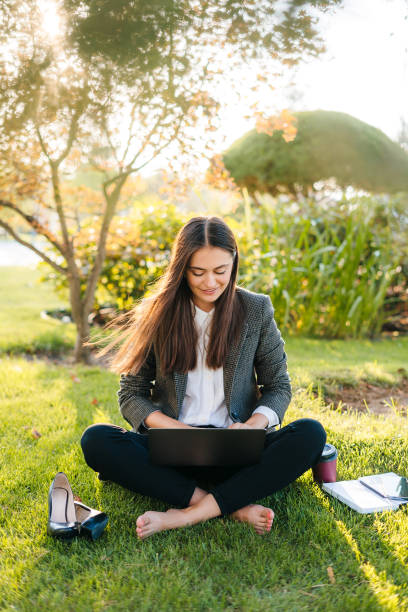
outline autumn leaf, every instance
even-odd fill
[[[256,113],[256,129],[258,133],[265,133],[272,136],[275,131],[282,131],[282,136],[286,142],[290,142],[294,140],[297,133],[297,129],[296,125],[297,121],[295,116],[291,114],[288,109],[283,109],[279,115],[268,117],[261,113]]]
[[[211,164],[210,168],[207,172],[206,179],[206,183],[211,186],[221,190],[229,190],[234,191],[238,189],[232,177],[229,172],[226,168],[222,159],[222,155],[219,154],[214,156],[211,160]]]
[[[73,374],[71,374],[71,378],[74,383],[79,383],[80,381],[80,379],[78,377]]]
[[[331,584],[335,584],[336,582],[333,569],[332,566],[328,566],[327,568],[327,572],[329,579],[331,583]]]
[[[97,398],[92,398],[94,399],[90,402],[94,405],[97,405],[98,403],[98,402]]]
[[[34,428],[32,428],[31,433],[33,437],[33,438],[38,439],[41,437],[41,434],[38,430]]]

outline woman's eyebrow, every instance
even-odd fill
[[[189,269],[194,269],[204,271],[207,269],[196,266],[189,266]],[[230,265],[227,263],[220,265],[213,269],[216,270],[217,270],[221,268]]]

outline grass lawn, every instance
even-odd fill
[[[135,537],[135,518],[147,509],[166,509],[160,502],[143,498],[111,483],[101,483],[85,463],[78,443],[82,432],[92,422],[111,422],[123,425],[116,403],[117,376],[98,368],[58,365],[4,353],[0,361],[0,427],[2,468],[0,472],[0,609],[81,611],[96,610],[227,610],[242,611],[281,610],[344,611],[408,609],[408,508],[374,515],[360,515],[323,493],[308,473],[287,488],[264,501],[276,511],[272,532],[261,538],[246,526],[224,518],[181,530],[156,535],[143,542]],[[328,438],[339,450],[338,479],[349,479],[376,472],[393,471],[408,475],[408,418],[394,414],[379,416],[331,410],[307,390],[310,381],[330,379],[358,380],[367,376],[384,383],[395,383],[407,361],[407,339],[372,342],[331,342],[291,339],[286,343],[291,372],[295,382],[295,394],[285,422],[307,415],[320,420],[327,430]],[[110,525],[95,544],[81,538],[62,543],[46,535],[48,487],[58,470],[66,472],[75,492],[85,503],[108,512]],[[11,271],[8,278],[15,281],[14,287],[1,282],[1,340],[4,352],[17,334],[34,340],[43,333],[35,313],[48,305],[53,296],[26,285],[23,291]],[[49,333],[59,336],[64,325],[56,323]],[[42,435],[38,439],[32,435],[33,427]],[[328,567],[333,569],[334,581],[329,578]],[[15,314],[26,310],[25,320]]]
[[[37,352],[56,355],[73,347],[75,337],[74,324],[64,324],[52,318],[43,319],[40,315],[43,310],[62,308],[67,305],[56,296],[51,287],[39,282],[40,274],[38,270],[20,267],[0,267],[0,354],[5,353],[14,354],[23,352],[32,354]]]

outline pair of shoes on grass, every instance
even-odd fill
[[[64,539],[70,539],[78,535],[85,535],[94,540],[98,539],[108,523],[108,518],[105,513],[91,508],[79,501],[74,500],[73,493],[66,474],[62,472],[58,472],[50,486],[48,497],[48,514],[47,533],[52,536]]]

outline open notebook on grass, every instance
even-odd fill
[[[402,504],[408,503],[408,483],[407,478],[399,476],[392,472],[382,474],[365,476],[357,480],[346,481],[342,481],[331,483],[324,483],[322,487],[326,492],[360,513],[371,513],[389,510],[395,510]]]

